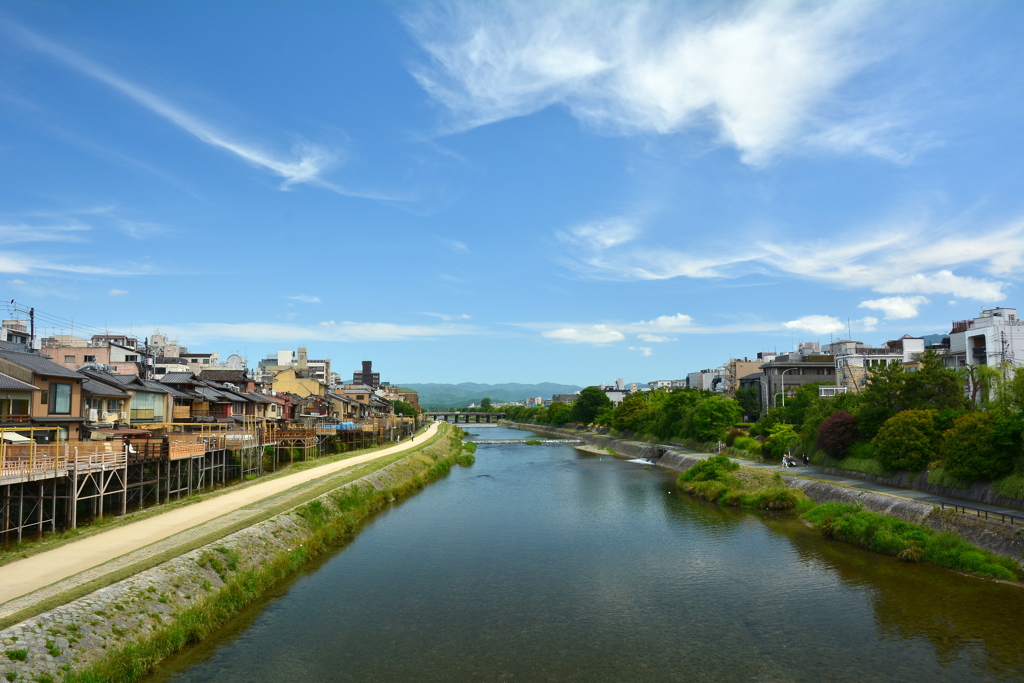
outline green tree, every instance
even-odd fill
[[[585,425],[593,422],[599,412],[607,408],[611,409],[612,403],[600,388],[593,386],[582,390],[573,405],[570,415],[573,422],[580,423]]]
[[[942,456],[944,470],[956,478],[969,481],[981,478],[995,479],[1012,471],[1015,458],[1020,454],[1020,421],[1015,417],[988,412],[974,412],[962,415],[955,419],[953,428],[945,432],[942,439]]]
[[[759,415],[761,408],[761,400],[760,383],[756,386],[748,386],[739,388],[735,393],[735,399],[739,405],[744,415]]]
[[[902,396],[907,375],[901,363],[892,363],[870,369],[867,382],[861,393],[863,397],[857,413],[858,421],[863,436],[867,439],[873,439],[884,422],[901,410],[903,406]]]
[[[699,441],[706,442],[715,441],[722,438],[729,427],[737,422],[740,416],[741,410],[738,403],[733,399],[720,395],[703,396],[697,401],[683,421],[684,427],[692,437]]]
[[[648,418],[648,404],[646,392],[637,392],[626,397],[614,410],[612,421],[613,428],[618,431],[627,431],[638,432],[642,430]]]
[[[554,401],[548,408],[548,423],[552,425],[563,425],[571,420],[571,406],[561,401]]]
[[[413,405],[407,402],[401,400],[391,401],[393,408],[394,415],[398,415],[411,417],[415,417],[416,411]]]
[[[482,399],[480,404],[480,408],[482,412],[490,412],[492,409],[492,403],[490,397],[486,397]]]
[[[791,448],[797,444],[799,440],[799,436],[792,425],[785,423],[780,423],[769,429],[769,439],[765,444],[771,457],[779,458]]]
[[[926,350],[920,357],[920,366],[916,371],[905,374],[898,407],[903,410],[956,410],[968,408],[969,402],[963,391],[963,381],[957,372],[944,366],[942,358],[933,350]]]
[[[876,459],[884,467],[891,470],[907,470],[911,472],[919,472],[927,468],[928,464],[938,458],[941,436],[935,424],[936,410],[904,410],[889,418],[881,427],[872,442],[875,448]]]

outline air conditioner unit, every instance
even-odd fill
[[[120,412],[120,420],[128,420],[128,413],[126,412]]]
[[[99,413],[98,409],[92,408],[89,411],[88,418],[90,422],[97,422],[99,419]]]

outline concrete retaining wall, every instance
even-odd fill
[[[833,467],[827,467],[822,469],[826,473],[902,488],[907,488],[944,496],[999,506],[1024,510],[1024,500],[1002,496],[993,491],[990,481],[974,481],[970,487],[965,489],[929,484],[927,470],[915,476],[908,472],[899,472],[892,477],[885,477]]]

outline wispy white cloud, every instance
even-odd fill
[[[125,290],[119,289],[111,289],[109,292],[109,296],[120,296],[129,294],[129,292]]]
[[[876,331],[879,322],[878,318],[871,316],[865,316],[865,317],[857,321],[859,331],[870,332]]]
[[[713,6],[714,10],[674,3],[569,1],[555,3],[483,2],[416,5],[402,17],[430,60],[411,69],[419,84],[451,113],[451,130],[461,130],[532,113],[555,104],[565,105],[580,121],[606,132],[671,134],[687,130],[710,131],[713,139],[736,148],[747,163],[762,164],[793,143],[829,131],[816,145],[898,158],[889,128],[872,120],[838,130],[844,103],[835,95],[844,83],[891,48],[868,40],[875,7],[864,3],[749,3]]]
[[[126,220],[121,220],[117,222],[120,229],[129,236],[135,239],[143,239],[156,234],[167,232],[167,227],[156,223]]]
[[[340,150],[299,138],[291,146],[290,154],[284,155],[269,151],[259,145],[240,141],[192,113],[188,112],[152,91],[125,78],[97,62],[73,50],[9,20],[0,19],[0,28],[20,42],[24,46],[47,56],[115,90],[146,109],[179,127],[210,146],[226,151],[256,167],[265,169],[283,179],[282,190],[297,184],[309,184],[327,189],[339,194],[386,200],[402,200],[407,198],[371,192],[358,192],[344,188],[323,178],[323,174],[338,164],[341,156]]]
[[[630,332],[644,332],[648,333],[655,332],[684,332],[692,328],[693,322],[693,318],[688,315],[678,313],[674,315],[665,315],[659,316],[649,321],[640,321],[628,324],[626,327]]]
[[[332,320],[312,325],[256,322],[242,323],[191,323],[161,326],[166,333],[181,338],[193,339],[197,344],[207,340],[287,341],[292,343],[296,340],[335,342],[396,341],[475,335],[481,333],[477,328],[463,324],[409,325],[381,322],[360,322],[346,321],[336,322]]]
[[[317,296],[301,294],[302,295],[286,296],[284,298],[305,303],[321,303],[321,299]]]
[[[0,244],[26,243],[33,242],[78,242],[83,240],[83,233],[90,231],[91,227],[80,223],[50,224],[0,223]]]
[[[923,296],[913,296],[909,297],[888,297],[860,302],[859,307],[883,311],[885,319],[890,320],[914,318],[918,315],[920,306],[931,302]]]
[[[452,250],[461,253],[469,253],[470,250],[466,244],[460,241],[448,238],[438,237],[437,240]]]
[[[28,255],[16,252],[0,252],[0,273],[24,274],[38,272],[62,273],[84,275],[137,275],[151,272],[150,268],[129,263],[122,263],[115,267],[87,265],[80,265]]]
[[[520,323],[516,326],[538,331],[542,338],[568,343],[602,346],[624,341],[628,335],[634,335],[639,340],[652,343],[661,343],[677,341],[676,337],[667,336],[667,334],[734,334],[774,332],[790,329],[817,329],[823,326],[825,319],[841,326],[838,319],[825,316],[807,316],[792,322],[750,321],[719,325],[696,324],[690,316],[678,313],[674,315],[663,315],[648,321],[587,323]]]
[[[890,280],[876,285],[875,290],[881,293],[908,293],[921,292],[929,294],[951,294],[955,296],[989,302],[1001,301],[1006,298],[1005,290],[1009,283],[955,275],[951,270],[943,270],[928,274],[915,274]]]
[[[604,345],[625,340],[625,334],[604,324],[570,327],[563,327],[542,332],[541,336],[545,338],[568,343],[583,343],[597,345]]]
[[[634,222],[624,217],[614,217],[609,219],[578,225],[557,234],[558,239],[563,242],[594,250],[603,250],[618,246],[633,240],[640,234],[640,229]]]
[[[650,347],[636,347],[630,346],[627,350],[634,351],[639,351],[643,356],[648,357],[653,355],[653,349]]]
[[[806,331],[815,334],[828,334],[838,332],[844,329],[845,325],[836,317],[824,315],[807,315],[795,320],[783,323],[781,327],[791,330]]]
[[[463,314],[453,315],[429,312],[422,312],[421,315],[423,315],[440,318],[441,320],[448,321],[466,320],[471,319],[471,316],[467,314]]]
[[[641,231],[635,228],[610,248],[602,247],[602,240],[578,241],[565,237],[574,233],[555,233],[569,251],[569,266],[593,277],[628,280],[655,280],[677,278],[725,278],[756,272],[781,274],[832,283],[838,286],[868,288],[880,293],[908,295],[945,294],[987,302],[1002,301],[1006,296],[1007,281],[955,274],[953,268],[973,268],[998,277],[1016,276],[1024,271],[1024,219],[989,228],[958,224],[937,226],[909,219],[849,230],[857,238],[845,239],[841,230],[827,240],[774,241],[769,239],[754,241],[737,240],[738,245],[727,249],[709,244],[688,244],[686,250],[636,243]]]

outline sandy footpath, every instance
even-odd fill
[[[375,452],[338,461],[260,483],[98,534],[65,545],[0,567],[0,604],[39,589],[203,523],[297,486],[343,470],[411,448],[423,443],[437,431],[439,423],[434,423],[413,442],[407,441]]]

